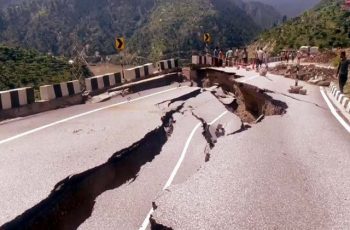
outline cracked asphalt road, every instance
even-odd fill
[[[216,148],[212,150],[211,160],[192,177],[184,183],[170,187],[167,191],[163,192],[155,202],[157,208],[152,217],[153,227],[168,227],[174,229],[350,229],[350,223],[350,154],[350,136],[332,115],[321,96],[319,87],[303,84],[309,91],[308,96],[292,95],[285,93],[293,81],[278,76],[268,75],[268,78],[260,77],[254,72],[249,72],[227,68],[226,71],[234,71],[245,77],[237,80],[276,92],[268,94],[278,100],[286,102],[288,106],[287,113],[282,116],[275,116],[267,117],[260,123],[245,131],[232,136],[226,136],[219,139]]]
[[[110,106],[127,100],[119,97],[103,103],[82,105],[49,112],[0,124],[0,182],[0,226],[27,211],[48,197],[58,183],[71,175],[76,175],[102,165],[121,149],[126,149],[149,134],[154,129],[163,125],[161,119],[165,113],[183,106],[179,111],[174,112],[171,133],[159,153],[151,154],[153,159],[148,159],[133,178],[112,189],[107,188],[93,200],[93,209],[78,223],[79,229],[139,229],[154,201],[157,208],[152,216],[153,228],[158,224],[176,229],[253,229],[288,228],[309,229],[350,228],[349,178],[350,174],[350,136],[330,113],[317,87],[307,85],[309,96],[283,95],[292,83],[290,79],[270,75],[266,78],[257,77],[255,72],[231,70],[245,76],[237,80],[271,90],[270,97],[288,103],[287,113],[282,116],[272,116],[246,130],[241,130],[242,122],[235,114],[229,113],[222,117],[209,128],[210,133],[215,133],[217,127],[223,127],[224,135],[219,138],[212,149],[208,148],[208,140],[204,139],[202,126],[193,136],[184,159],[170,187],[162,191],[180,156],[190,134],[197,124],[203,121],[209,123],[227,110],[210,92],[195,93],[199,88],[170,86],[158,88],[127,96],[131,103]],[[96,111],[11,140],[9,138],[51,123],[92,110]],[[60,229],[76,229],[68,223]],[[206,163],[206,152],[211,156]],[[92,179],[91,189],[97,181]],[[172,102],[169,106],[164,101]]]

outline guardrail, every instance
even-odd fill
[[[26,88],[21,88],[5,91],[0,91],[0,110],[5,110],[9,109],[18,108],[25,105],[31,104],[35,102],[34,89],[30,87],[24,87]]]
[[[179,67],[179,63],[177,59],[170,59],[156,62],[156,67],[151,63],[124,70],[124,74],[120,72],[91,77],[85,79],[85,86],[86,90],[91,92],[108,89],[115,86],[119,86],[130,81],[134,81],[153,76],[160,73],[167,73],[178,68]],[[53,102],[50,104],[55,104],[53,100],[67,97],[67,101],[74,101],[74,96],[82,94],[82,89],[78,80],[73,81],[65,82],[49,85],[44,85],[39,87],[40,95],[40,102]],[[35,97],[34,88],[27,87],[25,88],[21,88],[5,91],[0,91],[0,111],[16,108],[35,103]]]
[[[346,96],[340,92],[337,85],[333,82],[331,82],[330,89],[331,94],[334,96],[335,100],[337,100],[345,109],[349,114],[350,112],[350,99]]]
[[[48,101],[50,101],[59,98],[76,95],[82,92],[78,79],[74,81],[65,82],[57,84],[40,86],[40,96],[41,100]]]
[[[192,64],[196,65],[205,66],[213,66],[218,67],[223,66],[224,63],[226,67],[227,66],[247,66],[251,65],[255,66],[256,64],[256,59],[254,58],[249,58],[245,64],[242,60],[241,60],[227,59],[225,58],[224,60],[207,55],[193,55],[192,58]],[[268,63],[282,61],[282,57],[269,57],[268,59]]]
[[[179,67],[179,64],[178,59],[167,59],[169,60],[164,60],[158,61],[156,65],[157,65],[158,71],[161,72],[163,71],[175,69]]]
[[[148,77],[154,74],[155,70],[155,69],[152,63],[149,63],[142,66],[139,66],[132,68],[124,70],[124,76],[125,80],[130,81],[131,81]]]
[[[85,79],[85,82],[86,90],[91,92],[92,91],[100,90],[105,89],[110,87],[119,85],[123,83],[124,81],[120,72],[116,72],[118,73],[111,73],[103,75],[96,76],[88,78]]]

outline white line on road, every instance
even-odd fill
[[[250,77],[241,81],[238,81],[244,83],[255,79],[259,77],[257,76],[252,76],[254,77]]]
[[[163,190],[167,189],[172,183],[183,161],[185,157],[192,139],[196,132],[202,124],[203,123],[198,123],[194,128],[188,138],[185,145],[180,157],[168,180],[163,188]],[[149,224],[149,221],[150,217],[154,211],[153,208],[149,211],[149,212],[144,220],[144,221],[139,229],[140,230],[146,230]],[[229,112],[227,111],[225,111],[216,118],[211,122],[210,121],[209,125],[213,125],[215,123],[225,115]]]
[[[326,94],[325,91],[324,87],[320,87],[320,90],[323,97],[327,104],[330,109],[330,110],[335,117],[346,130],[350,133],[350,127],[346,121],[339,115],[329,99]]]
[[[189,86],[181,86],[183,87],[178,87],[166,90],[148,95],[127,101],[122,102],[114,104],[100,108],[86,112],[66,118],[46,125],[27,131],[17,135],[11,137],[0,141],[0,145],[20,138],[40,131],[59,124],[75,119],[95,113],[104,110],[122,105],[129,103],[135,102],[141,100],[161,94],[176,90],[182,88],[186,88]]]

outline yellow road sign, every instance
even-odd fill
[[[204,36],[204,42],[207,43],[211,43],[211,41],[212,39],[210,34],[209,33],[205,33]]]
[[[124,50],[126,46],[125,42],[125,38],[123,37],[119,37],[121,38],[116,38],[116,41],[115,46],[118,51],[122,51]]]

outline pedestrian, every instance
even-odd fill
[[[220,47],[216,46],[213,53],[214,61],[214,66],[216,66],[216,68],[219,64],[219,48]]]
[[[297,52],[297,64],[300,65],[302,54],[299,49]]]
[[[243,50],[239,50],[238,55],[238,59],[239,65],[242,65],[243,61]]]
[[[225,57],[224,53],[222,49],[220,49],[219,54],[219,66],[222,67],[224,62]]]
[[[348,79],[348,67],[350,63],[350,59],[349,61],[346,56],[346,52],[344,51],[342,51],[340,55],[340,59],[341,59],[337,70],[337,74],[336,76],[338,77],[339,81],[340,92],[343,93],[344,93],[344,87]]]
[[[243,51],[243,61],[245,66],[249,65],[248,64],[248,55],[247,48],[244,48]]]
[[[233,49],[231,48],[226,52],[226,56],[227,66],[230,66],[234,63],[232,63],[233,59],[233,54],[234,56]]]
[[[219,52],[219,48],[216,46],[213,52],[213,56],[214,58],[218,58]]]
[[[259,61],[258,56],[258,50],[261,48],[257,47],[257,49],[254,54],[255,57],[254,62],[256,71],[257,69],[258,71],[258,65]]]
[[[268,60],[269,56],[268,58],[268,53],[265,49],[263,52],[263,61],[265,65],[266,68],[268,68]]]
[[[258,66],[257,70],[259,70],[263,63],[264,52],[261,47],[257,52],[258,60]]]
[[[234,65],[237,65],[238,63],[239,54],[239,50],[237,47],[234,53]]]
[[[289,51],[285,51],[285,59],[288,65],[289,61]]]
[[[291,53],[291,58],[293,64],[295,59],[295,54],[294,49]]]

